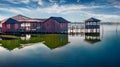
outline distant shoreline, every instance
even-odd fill
[[[115,23],[117,22],[102,22],[99,24],[120,24],[120,22]],[[72,22],[69,24],[84,24],[84,22]]]

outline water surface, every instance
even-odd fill
[[[23,35],[19,38],[17,39],[13,39],[9,40],[3,39],[0,41],[1,42],[0,51],[0,67],[49,67],[47,66],[52,67],[89,67],[118,67],[120,66],[119,61],[120,63],[120,27],[119,25],[116,32],[116,25],[105,25],[102,27],[101,25],[100,40],[92,43],[89,41],[85,41],[85,35],[83,34],[76,35],[60,34],[49,34],[29,35]],[[25,37],[27,36],[27,38]]]

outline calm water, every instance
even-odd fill
[[[23,36],[17,39],[5,40],[5,39],[0,41],[1,42],[0,51],[0,67],[109,67],[120,67],[120,26],[118,26],[118,29],[116,33],[116,25],[103,25],[105,26],[101,27],[100,37],[100,41],[95,42],[85,41],[85,35],[75,35],[59,34],[55,34],[29,35],[21,35]]]

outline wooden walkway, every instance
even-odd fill
[[[74,23],[70,24],[69,23],[68,29],[68,33],[71,34],[80,34],[86,32],[84,31],[85,29],[84,24],[76,23],[72,24]]]

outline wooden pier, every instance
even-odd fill
[[[70,23],[68,27],[68,34],[72,34],[70,35],[75,34],[77,35],[78,34],[83,34],[84,32],[85,26],[84,28],[84,23]]]

